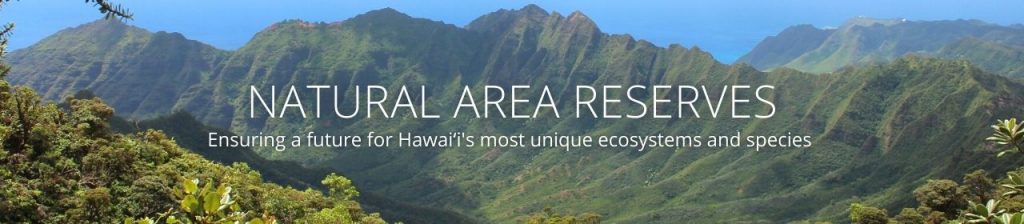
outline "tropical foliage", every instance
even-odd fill
[[[378,214],[366,214],[353,199],[359,194],[343,176],[331,175],[324,181],[330,185],[331,192],[343,192],[340,197],[329,197],[316,190],[302,191],[263,182],[260,174],[241,163],[225,166],[211,162],[182,148],[160,131],[146,131],[133,134],[119,134],[111,131],[109,121],[115,112],[98,99],[70,99],[60,105],[43,102],[30,88],[12,87],[5,81],[0,81],[0,139],[3,145],[0,157],[0,203],[0,222],[9,223],[32,222],[61,223],[115,223],[131,217],[154,217],[153,221],[161,223],[220,223],[232,221],[247,221],[253,223],[272,221],[291,222],[306,218],[327,216],[348,218],[331,220],[346,222],[383,223]]]
[[[850,220],[854,223],[864,224],[871,223],[947,223],[1004,224],[1024,224],[1024,166],[1016,171],[1008,172],[1004,178],[998,182],[998,186],[990,179],[985,171],[977,171],[964,177],[963,185],[959,185],[955,182],[948,180],[930,180],[924,185],[916,189],[913,193],[919,204],[917,209],[906,208],[897,216],[890,219],[884,209],[869,207],[856,203],[852,204],[850,208]],[[999,120],[996,125],[991,125],[994,130],[992,136],[985,139],[1004,149],[999,149],[997,156],[1002,157],[1008,153],[1018,153],[1022,144],[1019,124],[1015,118],[1003,120]]]

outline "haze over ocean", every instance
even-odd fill
[[[599,0],[537,1],[489,1],[451,0],[428,2],[409,0],[370,1],[340,0],[315,0],[302,2],[255,0],[250,1],[234,0],[215,1],[175,0],[122,1],[115,1],[130,9],[137,17],[128,23],[154,31],[180,32],[190,39],[195,39],[223,49],[233,50],[244,44],[257,32],[273,23],[288,19],[329,22],[342,20],[370,10],[390,7],[415,17],[427,18],[461,26],[484,14],[500,9],[517,9],[531,3],[566,15],[578,9],[593,19],[604,32],[619,34],[626,33],[662,46],[677,43],[690,47],[697,46],[712,53],[722,62],[730,63],[748,51],[766,36],[774,35],[786,27],[798,24],[812,24],[818,27],[838,26],[848,19],[858,16],[920,20],[977,19],[1002,25],[1024,23],[1024,1],[1014,0],[969,1],[955,0],[918,0],[894,2],[889,0],[853,0],[831,1],[797,0],[765,1],[752,0],[695,2],[689,1],[621,1]],[[10,50],[20,49],[62,29],[89,22],[100,17],[96,9],[75,4],[66,4],[66,0],[27,0],[7,2],[0,14],[0,22],[15,22],[17,26],[9,44]],[[195,5],[186,8],[179,5]]]

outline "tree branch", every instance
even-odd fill
[[[106,0],[86,0],[87,3],[94,3],[99,9],[100,13],[104,14],[107,19],[117,18],[120,19],[132,19],[133,14],[128,11],[128,10],[124,8],[119,5],[111,3]]]

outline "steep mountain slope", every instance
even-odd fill
[[[468,149],[292,149],[288,151],[257,150],[261,155],[339,170],[352,178],[363,189],[407,204],[452,210],[484,221],[509,223],[550,206],[562,211],[595,211],[611,222],[671,222],[681,220],[701,223],[738,221],[773,223],[811,219],[842,219],[849,203],[861,200],[894,208],[911,203],[906,194],[928,177],[954,177],[972,168],[1009,169],[995,164],[980,141],[991,121],[1023,113],[1021,83],[981,71],[966,61],[892,57],[893,63],[867,64],[820,76],[782,68],[766,73],[749,66],[720,64],[709,53],[674,45],[664,48],[628,36],[604,34],[586,15],[575,11],[566,16],[531,6],[516,10],[501,10],[481,17],[463,28],[411,17],[390,9],[375,10],[338,23],[280,22],[255,35],[248,44],[224,57],[201,82],[192,83],[172,105],[196,115],[198,120],[239,133],[292,134],[309,132],[362,135],[371,130],[380,133],[412,132],[424,135],[443,135],[453,130],[492,135],[522,134],[601,135],[710,135],[810,135],[815,145],[809,149],[773,149],[760,151],[716,148],[654,149],[642,152],[631,149],[585,149],[581,150],[472,148]],[[532,119],[447,119],[411,119],[409,113],[395,119],[371,118],[248,118],[247,85],[261,87],[309,84],[339,85],[346,106],[352,106],[356,85],[378,84],[390,87],[427,85],[431,102],[457,102],[462,85],[472,86],[478,96],[484,85],[529,85],[537,87],[519,94],[537,96],[541,85],[548,85],[563,110],[561,119],[548,114]],[[778,110],[772,119],[745,119],[710,118],[708,105],[696,107],[704,116],[667,119],[574,119],[574,85],[704,85],[716,95],[722,85],[776,85],[770,97]],[[821,44],[829,45],[837,34],[902,24],[856,21],[854,25],[831,32],[801,28],[810,33],[832,32]],[[766,108],[754,104],[737,108],[724,104],[723,111],[759,112]],[[895,42],[887,49],[916,49],[908,43]],[[632,113],[638,108],[612,105],[609,110]],[[792,51],[759,55],[802,58]],[[447,105],[427,104],[429,111],[446,111]],[[675,96],[673,91],[660,96],[643,96],[644,101]],[[766,50],[787,48],[782,38],[777,47],[765,46]],[[919,36],[908,28],[902,36]]]
[[[40,91],[40,95],[48,99],[61,99],[82,90],[90,90],[106,100],[110,101],[121,116],[145,118],[167,113],[175,108],[175,104],[184,92],[195,83],[203,82],[227,53],[196,41],[186,39],[181,34],[162,32],[152,33],[136,27],[129,26],[118,20],[100,20],[61,31],[27,48],[12,52],[7,60],[16,65],[8,79],[13,83],[30,86]]]
[[[875,62],[886,62],[910,54],[937,56],[943,55],[940,51],[945,48],[957,48],[949,45],[962,44],[964,39],[975,39],[1010,46],[1024,46],[1024,29],[1018,26],[1001,26],[974,20],[929,21],[885,20],[858,17],[831,31],[823,41],[817,41],[825,31],[809,28],[804,25],[790,28],[781,32],[778,36],[767,38],[746,55],[736,62],[747,63],[764,70],[781,67],[787,67],[815,73],[831,72],[845,66]],[[966,57],[977,64],[1004,63],[1011,61],[986,57]],[[989,71],[1016,77],[1020,73],[1004,74],[1001,67]],[[980,48],[972,51],[993,50],[997,52],[975,54],[1000,54],[998,49]],[[777,49],[787,49],[786,55],[777,58]],[[802,35],[793,30],[805,30]],[[812,47],[806,46],[812,43],[818,43]]]

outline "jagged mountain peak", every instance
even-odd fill
[[[566,16],[558,12],[545,10],[536,5],[531,4],[520,9],[514,10],[503,9],[487,14],[476,19],[466,26],[466,29],[480,31],[487,33],[502,33],[513,30],[517,27],[522,28],[527,28],[531,27],[539,29],[555,28],[560,30],[560,32],[575,33],[579,32],[586,33],[601,33],[596,23],[581,11],[575,11]]]
[[[497,11],[489,13],[479,17],[468,24],[465,28],[472,30],[490,30],[492,31],[500,28],[502,29],[514,24],[520,23],[540,24],[553,14],[532,3],[519,9],[501,9]]]
[[[512,10],[527,14],[537,14],[546,16],[549,15],[548,11],[535,4],[529,4],[517,10]]]
[[[596,28],[597,26],[595,22],[582,12],[578,10],[571,13],[570,14],[567,18],[567,22],[573,24],[583,24],[594,27]]]

